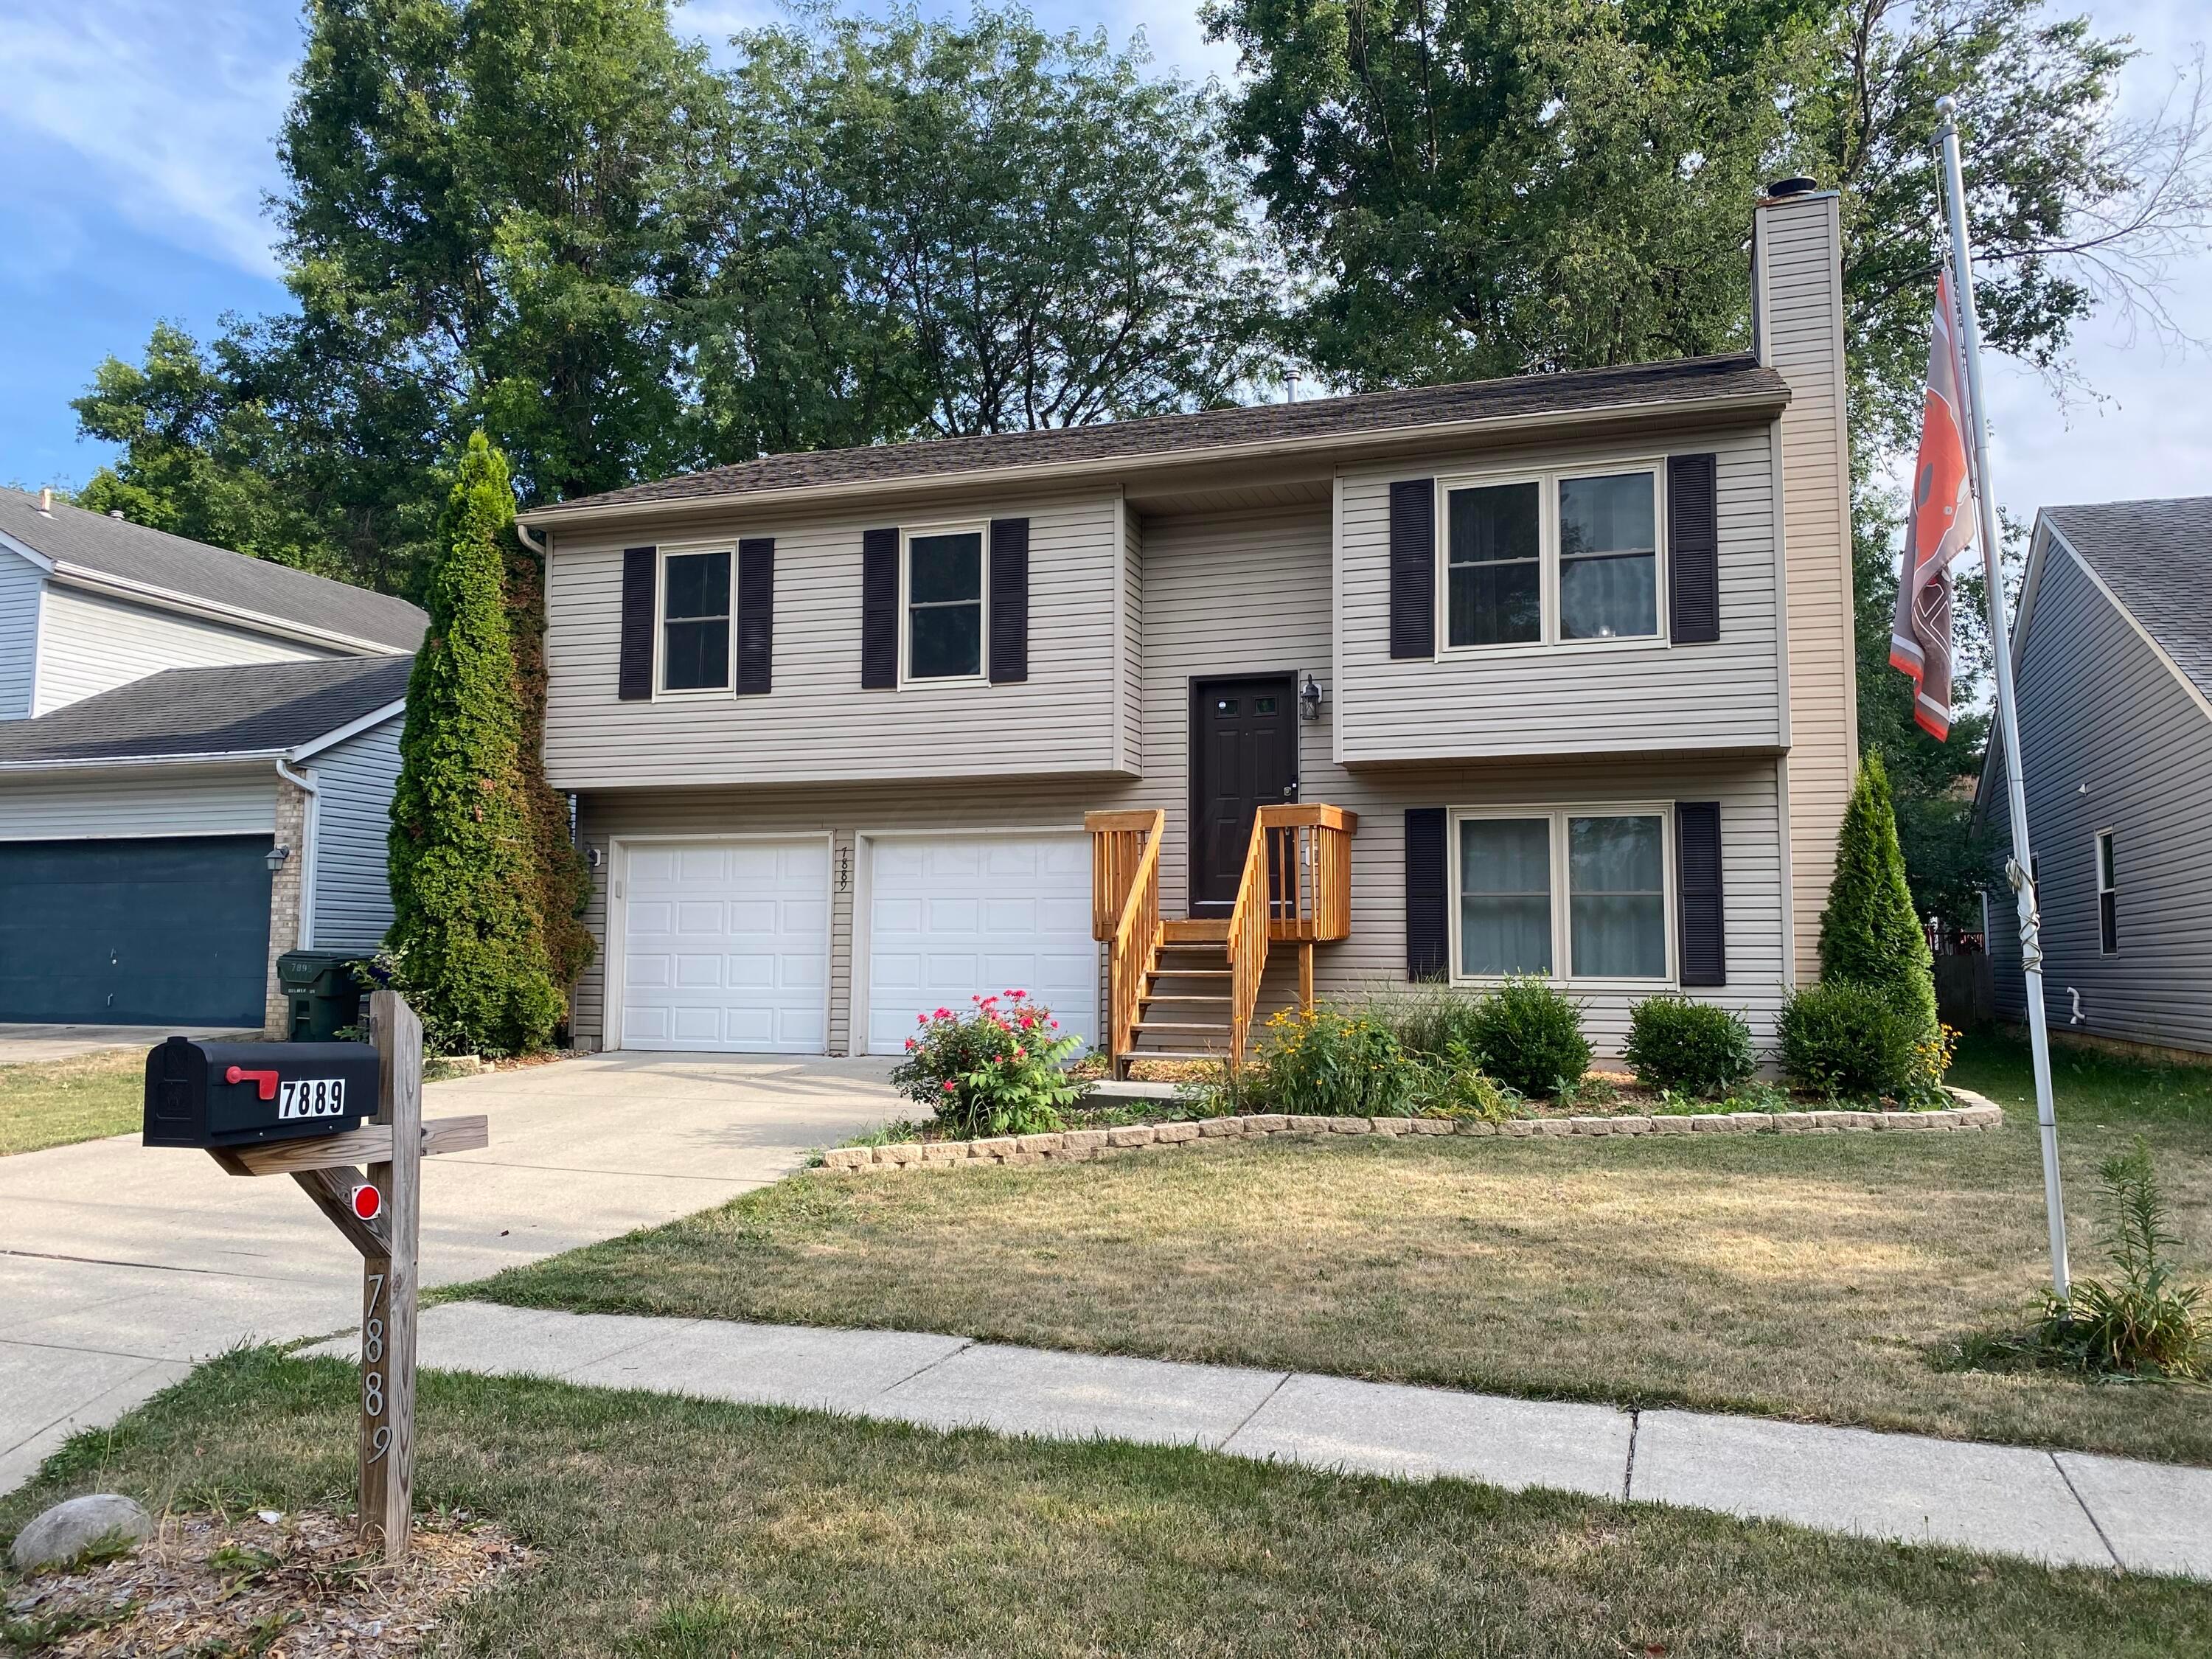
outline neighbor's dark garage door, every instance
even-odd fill
[[[255,1027],[263,1023],[271,879],[264,862],[271,838],[265,836],[0,843],[0,1022],[133,1024]]]

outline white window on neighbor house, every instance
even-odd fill
[[[1442,479],[1443,641],[1446,651],[1662,638],[1663,563],[1662,471],[1656,462],[1638,462],[1589,471],[1495,475]]]
[[[1541,810],[1468,809],[1454,813],[1453,977],[1474,981],[1527,973],[1572,981],[1665,981],[1672,978],[1669,808],[1658,805]]]
[[[732,671],[731,551],[726,549],[707,551],[667,551],[662,556],[659,686],[661,692],[722,691],[730,689]]]
[[[2112,830],[2098,831],[2094,839],[2094,848],[2100,951],[2106,955],[2118,952],[2114,837]]]
[[[904,533],[902,567],[903,629],[902,645],[903,681],[978,679],[982,677],[987,599],[983,559],[984,536],[981,526],[953,526],[910,531]]]

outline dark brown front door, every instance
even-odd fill
[[[1298,784],[1294,680],[1287,677],[1194,681],[1192,696],[1192,853],[1190,914],[1194,916],[1226,916],[1233,907],[1258,807],[1295,800]]]

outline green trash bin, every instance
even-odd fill
[[[289,1039],[295,1042],[337,1042],[343,1029],[359,1025],[362,993],[353,970],[358,957],[351,953],[310,950],[289,951],[279,957],[276,966],[279,986],[288,1000],[290,1010]]]

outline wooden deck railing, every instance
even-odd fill
[[[1231,1054],[1231,1068],[1241,1068],[1260,994],[1271,939],[1298,944],[1301,1006],[1313,1006],[1313,947],[1316,943],[1344,939],[1350,933],[1350,841],[1357,828],[1357,816],[1331,805],[1265,805],[1257,812],[1225,943],[1232,974]]]
[[[1109,943],[1109,1056],[1117,1060],[1133,1047],[1142,994],[1158,957],[1163,933],[1159,904],[1159,860],[1166,820],[1164,811],[1096,811],[1085,815],[1085,827],[1093,839],[1093,938]]]

